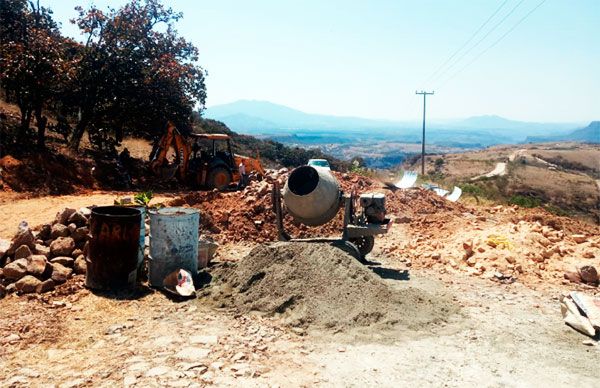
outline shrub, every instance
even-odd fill
[[[528,208],[533,208],[541,206],[542,202],[539,198],[532,197],[520,195],[512,195],[514,196],[510,197],[508,202],[511,204],[517,205],[521,207]]]

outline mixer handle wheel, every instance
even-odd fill
[[[366,262],[365,256],[373,250],[374,246],[374,236],[363,236],[351,239],[350,242],[354,244],[360,253],[362,258],[361,261]]]

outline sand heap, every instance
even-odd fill
[[[339,330],[375,325],[386,327],[398,325],[408,328],[418,328],[425,324],[444,320],[458,309],[446,296],[434,295],[406,284],[398,285],[402,288],[392,287],[372,271],[339,248],[323,243],[276,243],[269,246],[264,245],[256,248],[237,264],[213,271],[214,283],[206,291],[218,304],[235,308],[242,313],[256,311],[283,318],[284,322],[290,326],[328,328]]]

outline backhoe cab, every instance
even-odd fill
[[[259,160],[244,156],[233,154],[230,135],[224,134],[191,134],[188,141],[176,128],[173,124],[169,123],[165,134],[155,146],[150,157],[150,165],[153,172],[163,179],[170,179],[176,174],[180,181],[188,183],[194,187],[223,190],[229,187],[231,183],[236,183],[240,181],[239,164],[244,164],[246,173],[255,172],[264,177],[264,170]],[[168,154],[172,148],[174,154]]]

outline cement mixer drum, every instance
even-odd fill
[[[302,166],[293,170],[286,183],[283,192],[283,200],[288,211],[296,221],[300,222],[308,226],[319,226],[325,224],[335,217],[340,207],[342,200],[342,193],[338,182],[332,174],[328,171],[317,169],[310,166]]]

